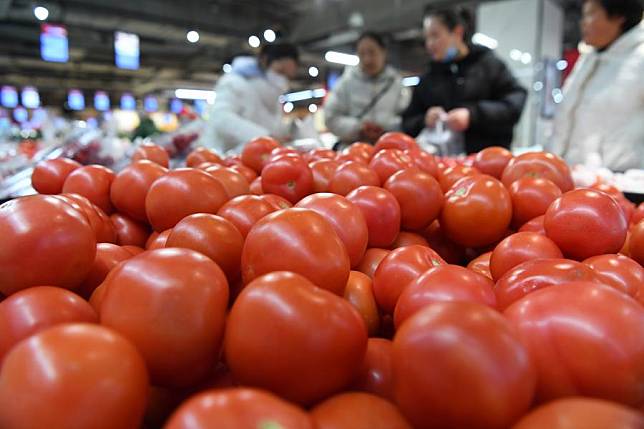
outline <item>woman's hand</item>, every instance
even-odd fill
[[[447,122],[448,127],[454,131],[463,132],[467,130],[470,126],[470,111],[465,108],[456,108],[447,113],[446,124]]]
[[[434,128],[439,121],[446,118],[447,114],[443,108],[438,106],[434,106],[427,110],[425,117],[425,125],[429,128]]]

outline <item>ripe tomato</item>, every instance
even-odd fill
[[[58,194],[62,192],[63,185],[65,180],[71,172],[82,166],[81,164],[73,160],[65,158],[57,158],[39,162],[34,168],[31,179],[32,186],[39,194]]]
[[[80,323],[55,326],[36,334],[16,345],[6,357],[0,373],[0,426],[4,428],[48,428],[139,429],[144,414],[148,388],[148,379],[145,364],[137,351],[126,339],[109,329],[100,326]]]
[[[125,245],[120,247],[127,251],[133,256],[137,255],[145,251],[146,250],[142,248],[137,246],[129,245]]]
[[[159,232],[171,228],[183,218],[193,213],[215,213],[228,199],[224,187],[215,179],[203,171],[195,169],[177,169],[156,180],[149,189],[145,203],[147,216],[153,228]]]
[[[233,223],[245,239],[252,227],[255,223],[268,214],[278,210],[270,201],[262,197],[253,195],[247,195],[233,198],[221,207],[217,214]]]
[[[147,251],[120,264],[112,270],[103,283],[105,289],[100,308],[100,318],[101,324],[112,328],[128,338],[139,350],[146,362],[153,384],[170,387],[187,387],[199,382],[208,373],[218,356],[224,328],[225,313],[228,302],[228,284],[222,271],[212,260],[192,250],[172,248]],[[173,350],[181,353],[168,353]]]
[[[616,253],[622,248],[628,228],[628,223],[620,207],[614,199],[603,192],[587,189],[578,189],[565,194],[552,203],[545,214],[544,225],[548,237],[552,239],[566,256],[572,259],[581,260],[597,255],[612,253]]]
[[[67,290],[55,287],[45,286],[36,286],[17,292],[0,303],[0,363],[12,347],[22,340],[34,334],[57,324],[76,322],[98,323],[98,316],[92,307],[79,296]]]
[[[394,242],[390,247],[390,251],[391,250],[412,245],[419,245],[429,247],[431,247],[424,237],[416,233],[404,231],[401,231]]]
[[[305,277],[321,288],[329,290],[342,297],[350,271],[350,263],[346,248],[331,224],[320,214],[308,209],[292,208],[275,212],[264,217],[255,224],[247,235],[242,254],[241,266],[244,285],[258,277],[274,271],[292,271]]]
[[[149,143],[145,143],[140,145],[132,155],[132,164],[140,160],[148,160],[152,162],[165,168],[169,168],[169,156],[167,151],[163,148],[155,144]]]
[[[244,165],[254,170],[258,174],[260,174],[273,149],[274,149],[280,146],[279,142],[269,137],[261,137],[254,139],[247,143],[242,150],[241,159]]]
[[[484,149],[475,155],[473,166],[482,173],[489,175],[498,179],[501,179],[504,169],[513,157],[512,153],[508,150],[506,148],[493,146]]]
[[[644,401],[644,390],[641,385],[644,378],[644,337],[641,333],[641,328],[644,324],[644,308],[628,296],[607,286],[586,282],[570,282],[557,287],[549,287],[529,294],[505,310],[505,316],[517,329],[522,340],[530,350],[538,371],[537,400],[546,401],[566,396],[582,395],[611,400],[633,406],[641,405]],[[580,352],[585,358],[580,360]]]
[[[392,360],[393,344],[391,340],[380,338],[369,338],[365,355],[360,371],[351,389],[374,394],[391,401],[394,401],[394,394],[393,387],[394,385]]]
[[[311,410],[311,415],[318,429],[412,429],[411,425],[405,419],[395,405],[384,399],[371,394],[359,392],[347,392],[332,397],[319,404]]]
[[[370,248],[366,250],[363,258],[360,262],[356,269],[356,270],[365,274],[369,277],[373,278],[375,272],[380,262],[391,252],[388,250],[377,248]]]
[[[477,175],[463,178],[454,185],[447,193],[440,219],[440,226],[450,240],[463,246],[472,247],[481,247],[491,244],[504,237],[510,223],[512,215],[512,208],[510,196],[502,183],[490,176],[484,175]]]
[[[334,160],[324,158],[310,163],[309,164],[313,177],[313,193],[330,192],[330,183],[340,163]]]
[[[465,251],[464,247],[457,244],[448,239],[440,225],[439,221],[435,220],[422,232],[428,244],[428,246],[438,253],[448,264],[459,264],[463,262],[465,258]]]
[[[249,183],[243,175],[237,171],[223,166],[210,166],[205,171],[218,181],[223,187],[229,199],[233,198],[240,195],[250,194],[250,188]]]
[[[91,202],[99,207],[107,214],[113,213],[113,207],[110,200],[110,188],[115,175],[112,171],[105,167],[98,165],[90,165],[82,167],[76,169],[69,174],[65,180],[62,190],[63,193],[75,193],[85,197]]]
[[[351,271],[344,292],[344,298],[353,305],[355,309],[359,312],[365,323],[369,336],[375,335],[378,331],[380,323],[380,319],[378,309],[373,291],[372,281],[370,277],[363,273],[356,271]]]
[[[368,239],[368,231],[366,222],[361,210],[347,199],[338,195],[326,193],[312,194],[300,201],[295,207],[300,208],[309,209],[314,211],[327,219],[345,246],[350,260],[351,267],[357,266],[362,259],[366,250]]]
[[[238,164],[230,166],[230,168],[242,174],[246,179],[249,183],[251,183],[258,177],[259,177],[255,171],[248,167],[242,164]]]
[[[240,265],[241,255],[244,239],[241,234],[231,222],[219,216],[201,213],[188,216],[183,219],[171,230],[166,243],[166,248],[175,247],[192,249],[212,259],[225,273],[229,283],[233,283],[240,278]]]
[[[492,280],[492,275],[490,271],[490,261],[492,252],[487,252],[480,255],[468,263],[467,268],[475,272],[483,275]]]
[[[122,247],[108,243],[98,243],[96,250],[96,255],[94,261],[88,274],[76,291],[79,295],[88,300],[95,289],[102,283],[109,272],[120,262],[132,257],[132,254]]]
[[[264,167],[269,163],[282,157],[283,156],[288,155],[288,157],[293,156],[297,158],[303,158],[301,154],[296,150],[292,148],[282,147],[277,147],[271,151],[270,155],[265,164]]]
[[[336,156],[336,152],[330,149],[321,148],[317,148],[305,154],[304,153],[304,158],[310,163],[320,160],[326,159],[330,160],[334,160]]]
[[[414,167],[399,171],[391,176],[384,184],[384,188],[391,192],[397,200],[400,206],[401,212],[401,226],[406,229],[413,230],[420,230],[425,228],[438,217],[442,208],[444,200],[444,196],[439,184],[430,174],[426,173],[419,169]]]
[[[268,392],[251,388],[231,388],[229,389],[216,389],[205,391],[192,397],[181,405],[174,413],[163,428],[167,429],[249,428],[266,429],[314,429],[311,417],[302,409]]]
[[[299,156],[283,156],[266,164],[262,171],[262,188],[264,192],[271,193],[284,197],[293,204],[297,203],[299,200],[313,192],[313,176],[310,169],[305,161]]]
[[[531,357],[508,322],[494,310],[480,304],[468,302],[442,302],[431,304],[407,320],[396,334],[393,346],[393,362],[396,399],[403,413],[417,429],[436,428],[506,428],[527,411],[532,402],[536,380],[536,375]]]
[[[341,195],[346,195],[352,191],[362,186],[380,186],[381,183],[376,172],[364,164],[353,161],[348,161],[341,164],[334,173],[329,183],[329,188],[330,192]]]
[[[388,247],[394,242],[400,231],[400,206],[395,197],[387,190],[373,186],[362,186],[348,193],[347,198],[359,208],[364,216],[367,223],[369,238],[368,245],[371,247]]]
[[[402,150],[396,149],[384,149],[377,152],[370,161],[369,166],[378,176],[381,183],[385,183],[389,177],[398,171],[413,167],[414,163],[411,157],[405,154]]]
[[[375,272],[373,280],[373,287],[377,303],[381,310],[389,314],[393,314],[398,299],[403,290],[419,276],[429,269],[436,266],[445,264],[441,257],[434,251],[430,248],[423,246],[413,245],[393,250],[381,262]]]
[[[572,397],[550,402],[535,409],[525,416],[513,426],[513,429],[573,429],[577,428],[594,429],[618,428],[623,429],[636,429],[644,427],[644,416],[636,411],[616,403],[592,398]]]
[[[510,160],[503,172],[501,180],[507,188],[515,181],[523,177],[542,178],[549,179],[559,187],[562,192],[566,192],[575,188],[570,170],[566,163],[559,157],[550,153],[538,152],[531,152],[522,154]]]
[[[150,234],[149,228],[145,225],[135,221],[121,214],[116,213],[109,217],[116,231],[117,239],[117,244],[122,246],[129,245],[140,247],[145,247],[148,238]]]
[[[88,222],[94,232],[97,242],[115,243],[117,239],[117,235],[110,219],[103,210],[91,203],[88,199],[77,194],[63,194],[53,196],[69,204],[82,214]]]
[[[629,251],[630,257],[636,261],[641,265],[644,266],[644,220],[640,220],[637,224],[633,226],[630,232],[629,247]]]
[[[205,162],[209,162],[217,164],[223,164],[223,160],[213,151],[207,148],[203,147],[198,147],[189,154],[186,159],[186,167],[196,167],[201,164]]]
[[[454,185],[457,182],[461,179],[465,177],[474,176],[481,173],[475,168],[462,165],[457,165],[453,167],[448,167],[438,173],[438,178],[441,188],[444,193],[448,192]]]
[[[597,283],[602,283],[598,275],[588,266],[575,261],[564,259],[540,259],[523,262],[505,273],[496,283],[495,290],[499,310],[503,310],[516,301],[537,290],[551,286],[565,284],[572,281],[585,281]]]
[[[641,286],[644,285],[644,268],[631,258],[622,255],[612,254],[593,256],[582,262],[594,270],[598,277],[603,283],[636,298]]]
[[[632,225],[636,224],[643,219],[644,219],[644,202],[640,203],[636,209],[631,217],[630,221]]]
[[[147,222],[145,206],[145,200],[148,192],[153,182],[167,173],[167,169],[156,163],[146,160],[142,160],[132,164],[117,174],[111,186],[110,194],[111,202],[118,211],[134,220],[142,222]]]
[[[536,217],[544,215],[551,204],[553,202],[563,194],[558,186],[548,179],[529,177],[522,177],[511,184],[509,190],[512,201],[513,211],[513,225],[518,228]]]
[[[546,235],[544,224],[544,220],[545,216],[541,215],[529,221],[524,224],[519,228],[518,232],[534,232],[538,233],[542,235]]]
[[[303,404],[312,404],[348,386],[357,374],[365,353],[367,342],[367,331],[361,317],[348,301],[316,286],[300,275],[286,272],[276,272],[257,278],[243,290],[233,305],[226,324],[225,347],[226,360],[235,377],[241,384],[266,388],[286,399]]]
[[[400,132],[387,132],[380,137],[377,141],[375,145],[375,152],[377,152],[388,149],[406,150],[415,149],[419,149],[417,142],[414,138],[404,133]]]
[[[263,190],[261,184],[261,177],[257,177],[257,178],[253,180],[249,187],[250,194],[257,195],[261,195],[263,194]]]
[[[547,237],[534,232],[522,232],[513,234],[506,238],[497,245],[492,253],[490,260],[490,271],[494,280],[498,281],[504,274],[523,262],[536,259],[559,258],[563,258],[563,255],[555,243]]]
[[[90,269],[96,252],[96,239],[93,231],[82,214],[68,204],[53,196],[36,195],[12,200],[0,206],[0,235],[2,242],[0,246],[0,292],[6,296],[29,287],[43,285],[50,285],[70,289],[77,287],[86,276]]]
[[[410,157],[416,167],[429,174],[436,179],[438,176],[438,169],[436,161],[434,157],[430,154],[422,150],[418,149],[411,150],[405,150],[404,153]]]
[[[288,208],[292,208],[293,206],[289,201],[282,197],[274,194],[264,194],[260,197],[267,201],[276,210],[280,210]]]
[[[494,308],[496,307],[496,300],[493,289],[494,283],[487,277],[466,268],[455,265],[444,265],[431,268],[419,277],[411,282],[402,292],[396,304],[394,315],[394,321],[396,328],[400,328],[404,321],[431,303],[449,301],[462,301],[479,303]]]
[[[151,250],[160,249],[166,247],[167,240],[169,236],[173,229],[168,229],[160,233],[154,232],[149,236],[146,242],[145,246],[146,250]]]
[[[355,142],[348,147],[343,150],[341,154],[346,154],[350,155],[357,156],[362,159],[364,163],[368,164],[371,159],[376,151],[375,147],[368,143],[359,142]]]

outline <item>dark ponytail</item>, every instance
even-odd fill
[[[474,16],[471,10],[468,8],[460,6],[450,8],[428,5],[425,9],[424,16],[425,18],[430,17],[439,19],[451,32],[458,26],[462,26],[464,30],[464,41],[468,44],[475,31],[475,25]]]

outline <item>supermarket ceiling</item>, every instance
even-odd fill
[[[323,66],[323,53],[329,49],[348,49],[362,29],[375,29],[390,34],[394,47],[391,61],[403,69],[413,71],[422,68],[425,58],[422,46],[419,17],[428,0],[167,0],[0,0],[0,83],[18,86],[35,85],[42,91],[62,94],[66,88],[101,89],[115,92],[130,91],[140,94],[178,87],[209,88],[221,73],[222,66],[233,55],[249,50],[248,39],[253,34],[261,37],[264,30],[270,28],[283,37],[295,41],[303,47],[303,64]],[[63,24],[68,32],[69,61],[62,63],[42,61],[40,49],[40,22],[35,18],[34,9],[43,5],[49,12],[46,23]],[[114,66],[114,31],[136,33],[140,40],[140,66],[138,70],[127,70]],[[188,43],[186,35],[189,30],[199,31],[199,42]],[[305,86],[310,78],[304,67],[298,84]],[[557,0],[577,7],[578,0]],[[452,0],[434,0],[435,3],[454,4]]]

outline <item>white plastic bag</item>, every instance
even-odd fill
[[[444,121],[438,121],[434,128],[424,128],[416,139],[421,148],[430,153],[442,156],[457,156],[465,154],[465,145],[463,133],[453,131],[445,125]]]

